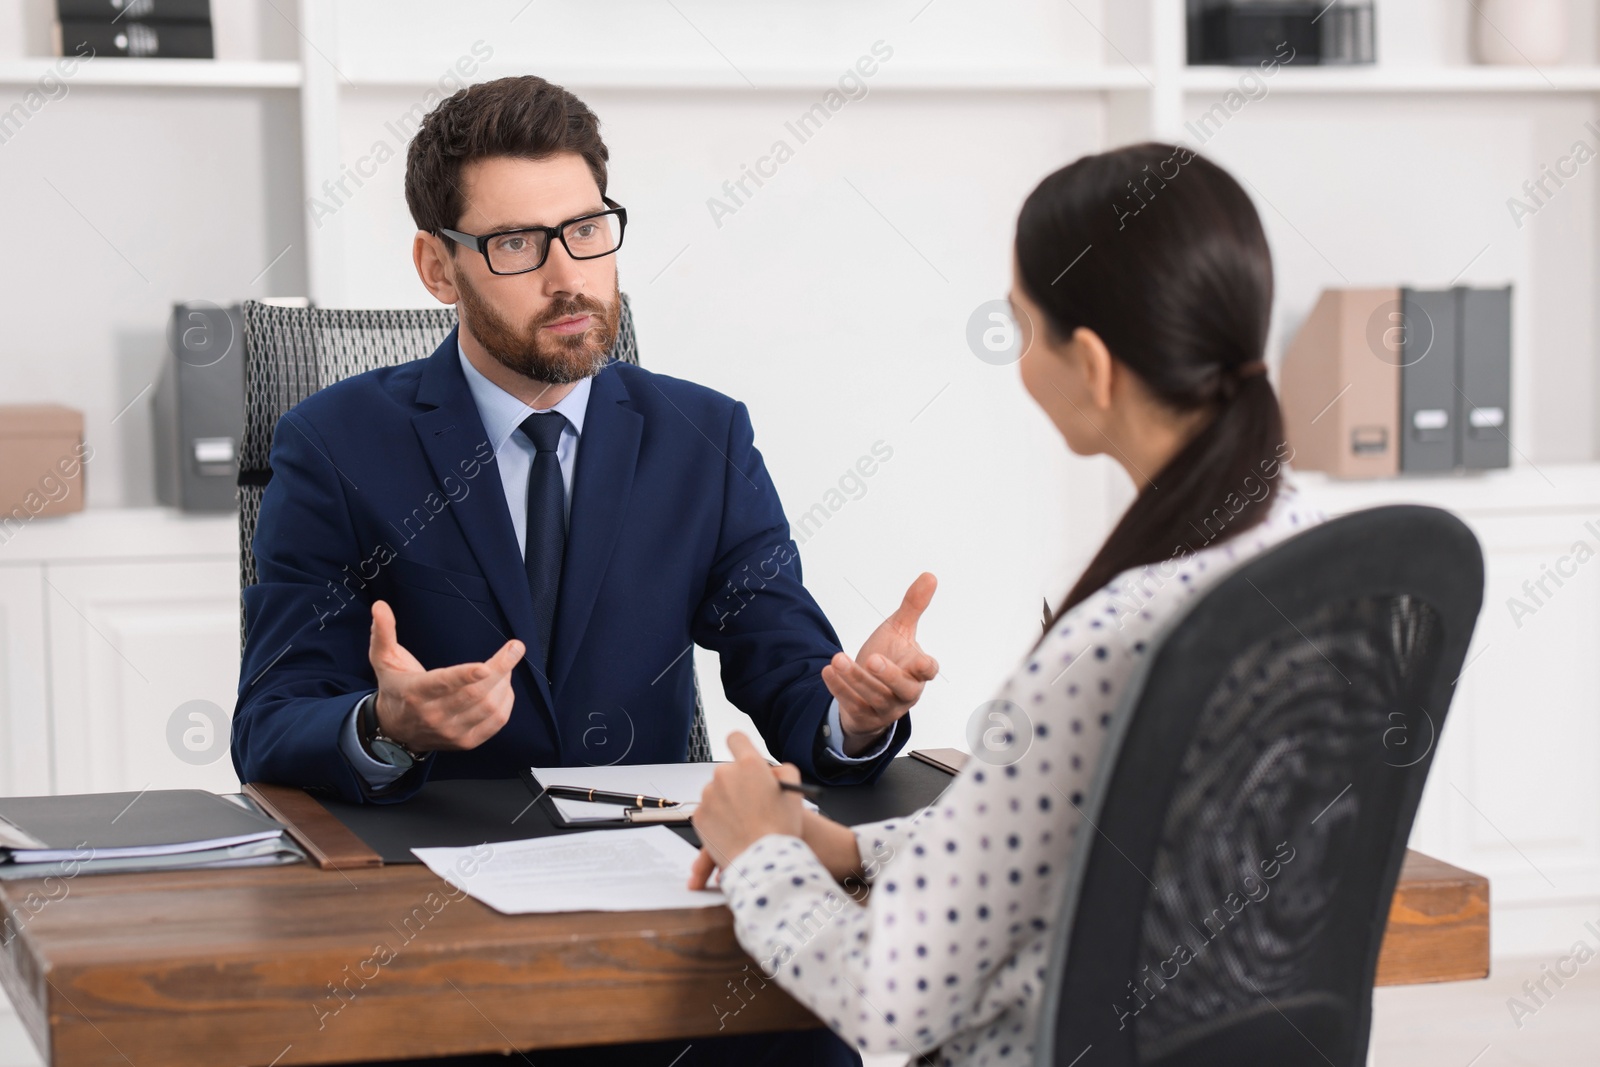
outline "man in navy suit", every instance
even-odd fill
[[[906,713],[938,668],[915,642],[916,621],[933,593],[933,576],[923,574],[853,660],[802,583],[797,551],[743,405],[709,389],[609,359],[620,316],[616,263],[627,212],[605,196],[607,155],[593,112],[565,90],[528,76],[485,83],[452,96],[426,118],[409,150],[405,194],[415,222],[414,265],[431,294],[458,309],[459,325],[430,357],[335,383],[298,405],[278,422],[254,546],[260,582],[244,592],[247,634],[232,741],[240,778],[319,788],[349,800],[404,800],[430,777],[509,777],[530,766],[684,761],[694,705],[691,645],[717,650],[727,697],[752,718],[773,754],[825,783],[871,782],[910,735]]]

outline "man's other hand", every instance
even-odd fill
[[[369,658],[378,682],[376,712],[382,732],[415,752],[474,749],[496,734],[508,721],[514,701],[510,674],[523,655],[524,645],[516,639],[509,640],[487,661],[427,670],[398,642],[394,612],[386,602],[380,600],[373,602]]]
[[[915,638],[919,618],[929,605],[937,584],[935,576],[924,571],[911,585],[899,607],[868,637],[855,661],[841,650],[821,672],[828,690],[838,699],[845,754],[853,756],[865,751],[919,700],[926,683],[938,675],[938,663],[923,651]]]

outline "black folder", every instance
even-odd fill
[[[17,863],[161,856],[188,853],[273,839],[283,832],[281,824],[203,790],[147,790],[141,793],[127,792],[53,796],[0,798],[0,860]]]
[[[1460,330],[1458,290],[1402,290],[1402,311],[1405,333],[1401,348],[1401,428],[1400,467],[1403,472],[1448,472],[1460,465],[1459,430],[1457,424],[1461,405],[1458,400]]]
[[[187,21],[210,22],[210,0],[57,0],[57,15],[60,20],[121,21],[125,18],[140,21]]]
[[[98,56],[112,56],[148,58],[214,59],[213,29],[208,22],[148,22],[131,20],[109,23],[74,19],[60,22],[62,55],[82,54],[87,50]]]

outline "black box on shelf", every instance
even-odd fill
[[[1193,65],[1251,65],[1266,61],[1283,61],[1287,49],[1295,64],[1369,64],[1375,62],[1375,30],[1372,0],[1338,0],[1332,4],[1318,0],[1187,0],[1188,64]]]
[[[214,59],[214,44],[211,24],[198,22],[98,21],[71,20],[60,22],[60,55],[81,54],[88,50],[97,56],[157,58]]]
[[[56,0],[57,16],[61,22],[76,20],[99,21],[173,21],[210,22],[210,0]]]

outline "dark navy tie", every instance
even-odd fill
[[[519,426],[536,450],[530,471],[527,489],[525,543],[525,568],[532,595],[538,639],[541,645],[539,660],[547,669],[566,537],[564,485],[556,449],[567,419],[556,411],[531,414]]]

